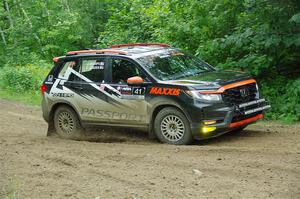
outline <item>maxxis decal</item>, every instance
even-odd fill
[[[180,95],[181,91],[181,89],[175,88],[164,88],[152,87],[150,90],[149,94],[156,95],[165,95],[176,96]]]

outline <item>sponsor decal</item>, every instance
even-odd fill
[[[122,112],[118,112],[102,110],[96,109],[82,108],[81,113],[82,115],[86,115],[86,116],[102,118],[113,119],[130,120],[137,121],[141,121],[145,119],[145,116],[137,114],[128,113]]]
[[[132,88],[130,87],[122,87],[120,90],[121,94],[126,95],[131,95],[132,93]]]
[[[50,82],[46,81],[45,84],[49,84],[52,85],[53,83],[54,82]]]
[[[102,70],[104,69],[104,64],[105,66],[104,62],[97,62],[93,67],[93,69],[97,69]]]
[[[53,75],[49,75],[47,80],[48,82],[52,82],[53,80]]]
[[[49,75],[45,83],[46,84],[53,84],[53,79],[54,79],[53,75]]]
[[[121,95],[127,95],[140,96],[145,94],[145,89],[146,91],[145,87],[134,87],[122,86],[118,86],[117,85],[116,90],[120,92]]]
[[[52,93],[50,94],[54,97],[74,97],[74,93]]]
[[[181,91],[181,89],[175,88],[161,88],[153,87],[151,88],[149,93],[155,95],[167,95],[176,96],[180,95]]]

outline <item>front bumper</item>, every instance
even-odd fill
[[[259,120],[263,118],[264,112],[271,107],[265,99],[260,99],[241,104],[220,108],[215,109],[210,107],[211,108],[204,110],[205,116],[202,121],[198,122],[193,122],[191,125],[191,129],[196,140],[200,140],[218,136],[236,129],[244,127]],[[203,126],[210,127],[215,127],[216,129],[211,132],[203,132]],[[204,124],[204,121],[216,121],[212,124]],[[225,114],[224,110],[227,110]]]

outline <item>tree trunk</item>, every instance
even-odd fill
[[[49,9],[48,8],[49,1],[47,0],[45,0],[45,10],[47,14],[47,18],[49,23],[51,22]]]
[[[33,26],[31,20],[28,16],[25,10],[21,5],[22,4],[18,4],[20,5],[20,8],[27,22],[29,23],[29,27],[33,30]],[[37,41],[40,45],[41,43],[41,41],[37,34],[34,32],[33,33],[34,37]]]
[[[67,10],[67,12],[71,13],[70,12],[70,8],[69,5],[68,0],[65,0],[64,3]]]
[[[5,46],[7,45],[4,33],[2,29],[1,28],[0,26],[0,34],[3,42]]]
[[[4,9],[7,13],[7,17],[9,21],[10,27],[11,28],[13,29],[14,26],[10,11],[10,10],[7,0],[4,0],[3,3]]]

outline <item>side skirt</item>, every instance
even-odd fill
[[[109,123],[105,123],[89,121],[82,121],[82,125],[84,128],[93,127],[101,126],[108,127],[120,127],[137,128],[147,130],[148,130],[149,126],[148,124],[125,124]]]

